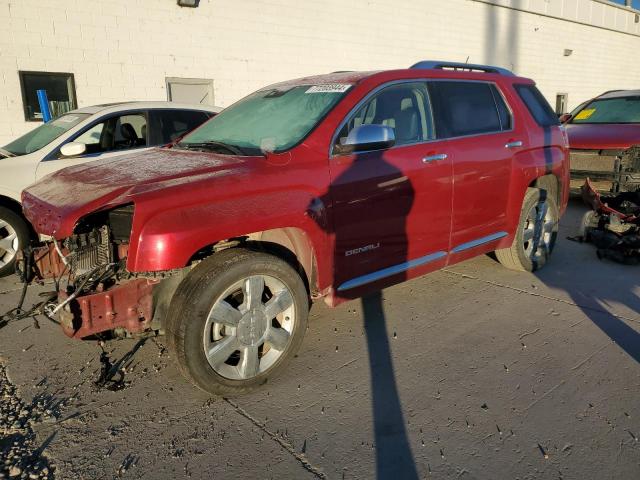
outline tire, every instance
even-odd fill
[[[306,331],[309,308],[309,297],[301,277],[289,264],[277,257],[264,253],[237,248],[232,248],[217,253],[198,264],[181,283],[173,296],[166,319],[167,343],[185,377],[207,393],[225,396],[232,396],[246,393],[264,384],[283,370],[299,349]],[[261,292],[260,298],[255,292]]]
[[[521,271],[533,272],[542,268],[547,262],[554,248],[558,232],[559,216],[559,211],[555,201],[544,189],[528,188],[524,198],[518,227],[511,247],[494,251],[495,255],[501,264],[510,269]],[[542,216],[545,221],[540,223]]]
[[[4,277],[9,275],[15,273],[16,256],[19,251],[27,246],[30,240],[30,231],[26,222],[22,217],[6,207],[0,207],[0,277]]]

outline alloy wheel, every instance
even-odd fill
[[[14,260],[19,248],[19,239],[15,230],[7,221],[0,219],[0,267],[2,267]]]
[[[288,347],[296,320],[296,313],[292,294],[284,283],[274,277],[266,275],[252,275],[233,284],[215,300],[206,320],[203,335],[203,346],[205,355],[209,364],[219,375],[232,380],[248,380],[264,372],[274,365]]]
[[[541,257],[546,257],[550,254],[550,250],[552,246],[555,226],[557,222],[553,214],[546,201],[540,201],[533,206],[528,213],[525,219],[523,229],[523,234],[524,250],[527,257],[535,260]]]

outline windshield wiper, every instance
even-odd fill
[[[180,148],[200,150],[210,150],[217,151],[221,149],[229,152],[235,155],[239,155],[243,156],[245,153],[240,147],[222,142],[214,141],[204,141],[206,142],[190,143],[179,143],[176,145]]]
[[[2,155],[7,158],[11,157],[15,157],[16,155],[11,152],[8,151],[2,148],[0,148],[0,155]]]

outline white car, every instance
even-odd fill
[[[169,143],[198,126],[219,112],[221,108],[202,105],[189,105],[166,102],[128,102],[93,106],[74,110],[36,128],[0,149],[0,277],[14,272],[16,253],[25,246],[34,235],[33,230],[22,214],[20,202],[22,190],[45,175],[69,166],[98,159],[126,154],[134,150],[140,150]]]

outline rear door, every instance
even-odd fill
[[[172,142],[199,126],[214,115],[209,112],[195,110],[155,109],[150,111],[150,136],[149,140],[151,145],[164,145]]]
[[[523,147],[527,138],[521,127],[515,126],[511,112],[497,86],[489,81],[429,81],[429,88],[433,101],[438,138],[446,143],[453,169],[453,197],[451,243],[452,262],[473,256],[507,235],[507,212],[513,153]]]
[[[339,295],[361,294],[365,290],[399,282],[410,276],[444,265],[448,246],[451,220],[451,163],[446,155],[439,156],[439,142],[435,141],[429,97],[425,82],[421,81],[391,83],[375,91],[362,101],[347,118],[335,138],[333,153],[329,161],[332,180],[330,189],[335,236],[335,282]],[[366,124],[379,124],[394,127],[396,143],[392,148],[353,154],[340,154],[337,145],[353,128]]]

